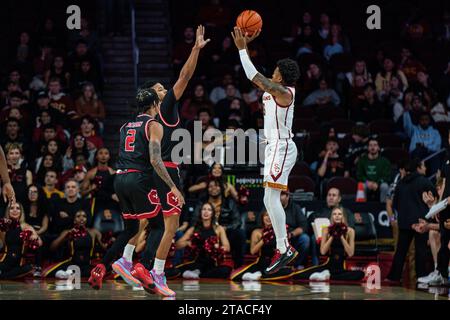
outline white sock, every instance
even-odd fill
[[[280,196],[282,191],[268,187],[266,187],[264,197],[264,203],[270,217],[276,238],[277,248],[283,255],[287,250],[286,242],[287,244],[286,217],[285,211],[282,206]]]
[[[155,270],[156,274],[162,274],[164,272],[165,262],[167,260],[161,260],[157,258],[155,258],[154,263],[153,269]]]
[[[123,254],[123,258],[129,262],[132,262],[133,256],[133,254],[135,247],[134,245],[127,244],[125,247]]]

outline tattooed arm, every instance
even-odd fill
[[[161,124],[155,121],[151,121],[149,125],[149,148],[150,160],[153,167],[155,171],[164,182],[168,185],[172,192],[178,200],[179,206],[182,207],[184,203],[184,198],[180,192],[171,178],[165,166],[161,157],[161,140],[163,136],[163,128]]]
[[[255,84],[261,89],[269,93],[273,96],[278,99],[279,102],[283,105],[289,105],[292,101],[292,94],[290,90],[278,83],[276,83],[267,78],[260,73],[257,73],[255,77],[251,81]]]

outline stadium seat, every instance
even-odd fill
[[[381,148],[403,148],[407,145],[407,141],[406,141],[398,135],[394,133],[382,133],[377,136],[378,141]]]
[[[339,107],[328,105],[326,106],[322,106],[317,108],[316,111],[317,118],[322,122],[326,121],[330,121],[334,119],[342,119],[347,117],[345,110]]]
[[[408,160],[409,158],[409,154],[407,150],[402,148],[395,148],[387,147],[382,150],[382,155],[387,158],[390,162],[396,165],[398,165],[400,161]]]
[[[305,132],[317,131],[318,127],[318,125],[314,119],[309,118],[303,118],[299,119],[295,119],[293,125],[293,130],[294,134],[300,132],[302,132],[307,131]]]
[[[368,212],[357,212],[353,213],[355,218],[354,220],[355,222],[354,226],[355,232],[355,256],[361,256],[376,255],[378,252],[377,236],[374,222]],[[366,243],[360,243],[364,241]]]
[[[292,170],[291,173],[292,176],[300,176],[304,175],[305,176],[312,177],[312,173],[310,168],[308,164],[306,162],[302,161],[296,164],[295,165]]]
[[[369,125],[370,130],[371,134],[394,133],[395,125],[393,121],[394,120],[384,119],[378,119],[370,122]]]
[[[343,133],[347,134],[352,132],[352,128],[355,126],[355,122],[351,120],[345,119],[335,119],[331,121],[331,125],[335,130],[336,133]]]
[[[357,182],[356,180],[352,178],[340,177],[332,177],[328,182],[326,188],[326,193],[331,187],[337,188],[340,190],[342,198],[345,199],[355,199],[357,188]]]
[[[290,191],[293,192],[300,190],[304,192],[315,192],[315,182],[309,176],[303,175],[292,175],[289,177],[288,186]]]

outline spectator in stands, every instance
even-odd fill
[[[83,137],[85,138],[87,147],[89,151],[96,150],[97,150],[103,147],[103,139],[96,133],[94,120],[89,116],[84,116],[81,120],[80,131]]]
[[[94,214],[106,209],[114,209],[114,211],[120,211],[118,204],[119,200],[114,190],[114,186],[115,170],[109,166],[110,156],[110,151],[106,148],[100,148],[96,154],[96,166],[88,171],[84,180],[81,186],[81,192],[82,196],[89,196],[94,199],[95,203],[93,210]]]
[[[345,159],[347,168],[355,168],[357,163],[359,159],[362,154],[367,152],[370,133],[369,127],[364,125],[357,125],[352,128],[351,141],[346,154]],[[351,174],[353,177],[355,172],[351,172]]]
[[[185,26],[183,33],[183,40],[176,42],[174,47],[173,54],[173,60],[174,66],[176,70],[181,70],[181,68],[189,56],[193,45],[195,41],[195,32],[193,26]]]
[[[341,54],[345,52],[349,52],[350,48],[349,46],[348,39],[342,35],[342,27],[338,24],[334,24],[331,26],[329,40],[324,49],[324,57],[329,61],[334,54]]]
[[[74,218],[76,213],[81,210],[87,213],[87,226],[92,226],[92,217],[90,207],[88,201],[79,197],[80,188],[77,182],[70,178],[65,184],[64,189],[64,197],[52,201],[50,225],[50,232],[54,235],[59,235],[63,231],[72,227]]]
[[[227,73],[223,75],[221,85],[214,87],[211,91],[209,97],[211,101],[213,104],[217,104],[220,100],[225,99],[227,96],[226,90],[228,85],[233,84],[233,77],[231,74]],[[241,98],[241,94],[237,88],[235,93],[234,96],[238,98]]]
[[[219,127],[223,130],[226,126],[226,121],[230,106],[232,102],[235,98],[240,98],[238,97],[237,96],[237,90],[235,85],[233,84],[228,84],[226,87],[226,97],[218,101],[214,108],[214,116],[218,118],[220,123]]]
[[[301,207],[293,201],[290,197],[289,191],[281,191],[281,203],[285,211],[286,215],[286,222],[289,242],[292,244],[299,253],[298,257],[296,259],[293,264],[296,269],[304,268],[310,247],[310,238],[307,233],[308,228],[307,219],[303,212]]]
[[[402,100],[395,103],[392,110],[393,110],[393,118],[394,122],[398,123],[397,122],[401,117],[405,111],[406,110],[411,110],[412,108],[412,104],[414,96],[414,91],[408,89],[404,92]],[[400,126],[403,127],[403,125]]]
[[[55,129],[56,133],[56,140],[61,143],[66,141],[66,134],[62,126],[53,121],[52,110],[42,110],[37,118],[36,117],[37,127],[33,131],[33,137],[32,139],[34,143],[38,143],[44,141],[45,141],[44,136],[44,131],[52,128],[49,130]],[[50,134],[48,132],[47,136]]]
[[[94,55],[89,49],[88,44],[85,40],[79,39],[75,45],[75,50],[70,56],[70,63],[69,63],[71,74],[77,74],[81,69],[81,65],[83,61],[89,60],[93,68],[97,74],[100,74],[100,67],[98,59]]]
[[[185,100],[181,108],[181,117],[185,120],[194,120],[199,110],[205,108],[213,112],[213,104],[209,99],[206,90],[202,84],[197,84],[194,89],[194,93],[193,97]]]
[[[29,151],[28,146],[28,142],[25,136],[22,134],[19,120],[12,118],[6,121],[6,125],[5,134],[1,139],[1,144],[4,149],[8,149],[8,145],[14,144],[19,146],[24,152]]]
[[[376,95],[375,87],[371,84],[367,84],[364,88],[364,99],[360,101],[357,105],[353,106],[350,112],[351,119],[357,122],[368,123],[373,120],[383,118],[385,114],[385,105],[380,102],[379,101]]]
[[[62,171],[62,159],[60,143],[55,139],[50,139],[45,146],[43,151],[43,155],[50,154],[53,156],[56,168],[59,168],[59,171]],[[35,173],[37,173],[38,172],[41,165],[43,162],[44,158],[43,156],[41,157],[36,159],[35,166]]]
[[[303,106],[310,106],[314,105],[319,106],[327,105],[340,106],[340,99],[338,95],[334,89],[330,89],[327,80],[324,78],[322,78],[319,83],[319,88],[308,95],[303,102]]]
[[[12,185],[15,191],[16,195],[16,200],[22,203],[26,203],[27,193],[27,187],[33,183],[33,179],[31,171],[27,169],[27,164],[25,160],[24,162],[22,148],[17,144],[11,144],[5,149],[6,153],[6,157],[10,179]]]
[[[30,36],[28,32],[21,32],[19,39],[19,44],[17,48],[16,55],[16,63],[20,66],[22,70],[27,70],[28,65],[31,59],[31,53],[32,49],[30,45]]]
[[[225,177],[223,170],[223,166],[219,163],[214,163],[210,168],[209,175],[206,177],[204,177],[195,184],[189,187],[188,192],[193,193],[201,193],[207,191],[209,181],[216,180],[220,182],[223,186],[224,191],[224,195],[226,198],[230,196],[236,201],[239,201],[238,193],[233,185],[228,182],[226,182]]]
[[[59,145],[64,146],[66,141],[66,136],[64,135],[59,135],[58,137],[57,126],[51,123],[48,124],[44,125],[40,128],[42,131],[41,140],[37,142],[36,146],[38,155],[39,154],[43,154],[44,153],[46,148],[51,140],[56,140]],[[63,148],[62,146],[61,149]]]
[[[340,190],[333,187],[328,190],[326,200],[326,206],[308,216],[308,233],[310,237],[311,254],[312,264],[317,266],[319,263],[319,259],[317,243],[311,224],[315,219],[320,218],[330,218],[333,207],[334,208],[341,205],[342,198]],[[344,213],[347,220],[349,226],[354,227],[355,223],[353,213],[348,209],[344,207]]]
[[[88,48],[92,53],[96,54],[98,51],[98,37],[96,31],[91,30],[89,22],[85,17],[82,17],[80,23],[80,30],[76,29],[69,31],[68,48],[74,48],[78,40],[82,40],[86,43]]]
[[[39,48],[39,52],[40,54],[34,58],[33,62],[33,66],[34,74],[43,77],[46,73],[51,67],[54,60],[53,54],[52,51],[52,46],[48,43],[44,43],[46,42],[40,44]]]
[[[79,133],[74,135],[73,139],[70,145],[66,150],[66,152],[63,158],[63,171],[66,171],[72,168],[76,165],[76,160],[77,156],[83,156],[87,162],[88,165],[91,166],[94,164],[96,149],[88,150],[86,140],[81,133]]]
[[[429,209],[427,205],[423,200],[423,192],[434,197],[437,196],[435,188],[429,180],[425,177],[426,169],[424,162],[417,159],[411,159],[408,163],[405,169],[406,175],[399,183],[394,194],[393,208],[398,212],[398,222],[399,234],[393,262],[389,273],[387,277],[388,280],[398,282],[401,280],[404,262],[412,240],[414,239],[415,243],[415,269],[417,278],[422,277],[426,275],[426,263],[427,243],[428,235],[416,232],[413,225],[419,223],[419,219],[424,219],[425,216]]]
[[[329,36],[331,30],[331,26],[329,16],[327,13],[321,13],[320,16],[320,24],[318,29],[318,33],[321,39],[323,44]]]
[[[52,65],[50,69],[46,71],[44,81],[45,79],[45,84],[48,88],[50,79],[58,78],[63,89],[69,88],[70,87],[71,75],[68,70],[67,66],[65,64],[64,59],[62,55],[56,55],[54,58]]]
[[[403,115],[403,121],[404,129],[407,135],[411,140],[409,150],[412,157],[415,158],[423,159],[440,150],[441,146],[441,137],[438,131],[430,125],[431,117],[429,113],[423,112],[420,116],[419,121],[419,125],[413,125],[409,112],[405,112]],[[438,157],[429,158],[429,174],[433,174],[438,170],[440,162]]]
[[[198,219],[176,243],[176,248],[181,249],[189,247],[196,253],[195,261],[178,266],[183,275],[183,278],[192,279],[198,279],[199,277],[212,278],[228,278],[231,272],[231,267],[222,265],[223,257],[222,259],[211,252],[216,251],[229,252],[231,247],[227,235],[227,228],[222,226],[215,213],[214,205],[208,202],[204,202],[198,209],[199,213]],[[213,241],[218,244],[213,246],[212,251],[207,251],[205,244],[209,241]]]
[[[321,67],[316,63],[310,63],[304,77],[303,81],[299,82],[303,84],[301,90],[304,94],[306,96],[310,93],[318,88],[319,88],[319,83],[320,81],[323,77],[323,72]]]
[[[379,72],[376,76],[375,82],[376,90],[377,94],[380,95],[382,91],[388,91],[389,84],[392,76],[396,75],[400,78],[403,88],[407,89],[408,85],[408,81],[406,77],[402,71],[397,69],[393,60],[389,57],[385,57],[383,61],[383,70]]]
[[[211,180],[208,184],[208,196],[207,201],[213,205],[216,218],[219,224],[224,227],[227,236],[230,241],[231,247],[231,251],[235,265],[235,267],[240,267],[243,263],[245,240],[245,233],[241,226],[241,217],[236,203],[233,198],[224,196],[223,184],[216,180]],[[200,218],[202,204],[198,204],[193,214],[190,225],[195,226]]]
[[[392,75],[389,84],[380,92],[378,97],[380,101],[383,101],[389,108],[389,109],[398,102],[402,100],[403,96],[403,93],[404,89],[400,79],[397,75]]]
[[[418,72],[426,70],[422,63],[415,58],[412,53],[409,47],[403,46],[401,49],[400,57],[401,55],[401,60],[399,64],[399,70],[401,70],[404,74],[408,82],[413,81],[415,81],[417,76]]]
[[[82,92],[83,85],[87,83],[91,83],[94,87],[95,91],[96,91],[101,93],[103,88],[101,79],[98,74],[93,67],[91,61],[88,59],[83,59],[80,64],[80,69],[75,72],[73,76],[71,81],[72,87],[72,91],[76,97],[81,89]]]
[[[330,138],[326,143],[325,149],[326,153],[321,157],[319,159],[320,166],[317,171],[318,176],[321,181],[321,191],[325,190],[326,185],[329,179],[333,177],[349,177],[349,169],[346,165],[344,157],[338,153],[339,149],[338,141],[334,138]]]
[[[310,54],[317,51],[319,45],[318,44],[318,40],[314,30],[312,26],[310,25],[304,25],[303,28],[302,33],[294,40],[296,50],[296,55],[295,55],[297,59],[303,54]]]
[[[47,199],[43,190],[40,186],[34,184],[28,185],[27,200],[24,204],[25,212],[25,221],[35,229],[37,234],[40,236],[46,233],[48,229],[49,219],[49,204]]]
[[[57,163],[54,155],[49,153],[45,153],[40,159],[41,163],[38,170],[36,170],[36,176],[35,180],[37,184],[41,185],[44,184],[45,176],[46,172],[50,170],[54,171],[58,173],[58,176],[61,172],[61,166]]]
[[[67,128],[70,123],[71,119],[77,117],[76,112],[74,108],[72,99],[63,92],[62,91],[61,83],[59,78],[55,77],[50,78],[48,87],[49,89],[49,95],[50,101],[49,103],[50,107],[59,112],[58,115],[59,121],[57,122]]]
[[[350,86],[354,87],[356,82],[356,76],[362,76],[362,80],[363,79],[365,84],[368,83],[372,83],[372,77],[370,73],[367,68],[365,60],[358,58],[355,62],[351,72],[346,72],[346,77]]]
[[[100,133],[102,132],[104,127],[103,122],[105,118],[105,108],[103,103],[98,97],[95,91],[95,89],[92,83],[87,82],[83,85],[82,90],[82,94],[75,103],[75,107],[78,115],[83,118],[83,117],[88,116],[98,124],[100,129]]]
[[[366,196],[370,199],[376,199],[384,203],[386,202],[387,193],[389,189],[389,184],[391,180],[391,165],[388,159],[380,155],[380,147],[377,139],[371,137],[368,141],[368,152],[360,157],[357,163],[357,181],[364,183]]]
[[[45,173],[44,184],[43,189],[45,193],[47,199],[52,200],[64,197],[64,193],[58,189],[57,190],[58,179],[58,175],[56,171],[54,170],[49,170]]]

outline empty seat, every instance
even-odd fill
[[[299,190],[303,192],[314,192],[315,190],[315,183],[309,176],[303,175],[291,175],[288,182],[289,190],[292,192]]]
[[[339,107],[328,105],[326,106],[317,107],[316,112],[317,117],[321,122],[326,121],[330,121],[334,119],[340,119],[347,118],[347,115],[345,110]]]
[[[395,124],[393,120],[385,119],[378,119],[370,122],[369,125],[370,130],[371,134],[372,134],[393,133],[395,129]]]
[[[308,118],[300,119],[295,119],[293,125],[293,130],[294,134],[299,132],[303,132],[306,131],[306,132],[317,131],[318,127],[318,125],[314,119]]]
[[[402,161],[407,161],[409,158],[409,154],[407,150],[402,148],[395,148],[387,147],[382,150],[382,155],[387,158],[390,162],[397,165]]]
[[[398,135],[394,133],[382,133],[377,136],[378,141],[381,148],[388,148],[386,147],[393,148],[403,148],[407,145],[407,141],[406,141],[401,137]]]
[[[343,133],[348,134],[352,132],[352,128],[355,126],[355,122],[351,120],[345,119],[333,119],[331,122],[331,126],[334,128],[336,133]]]
[[[312,177],[312,173],[310,168],[308,164],[306,162],[302,161],[296,164],[295,165],[292,170],[291,173],[292,176],[303,176],[301,175]]]
[[[340,190],[341,195],[343,199],[355,199],[356,195],[357,187],[357,182],[355,179],[348,177],[332,177],[328,182],[326,187],[326,191],[327,193],[330,188],[336,188]]]
[[[355,255],[360,256],[376,255],[378,252],[377,236],[374,222],[368,212],[357,212],[353,213],[354,217],[355,241]],[[369,242],[371,243],[360,243],[361,241]]]

